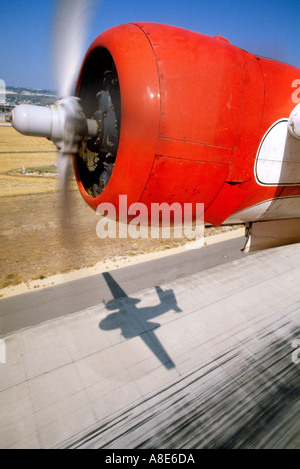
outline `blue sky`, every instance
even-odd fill
[[[299,0],[165,0],[95,0],[95,5],[86,43],[86,48],[103,31],[116,24],[138,21],[147,21],[171,24],[213,36],[218,35],[226,37],[233,44],[254,53],[286,62],[300,67],[300,4]],[[0,78],[4,79],[7,85],[49,89],[55,90],[52,56],[53,0],[0,0]]]

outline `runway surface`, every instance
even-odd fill
[[[179,259],[160,260],[142,265],[138,271],[128,270],[109,272],[81,283],[63,286],[0,301],[2,328],[1,336],[6,349],[6,363],[0,363],[0,448],[168,448],[300,448],[300,362],[300,291],[300,244],[282,247],[241,257],[237,248],[236,258],[230,253],[234,246],[228,244],[214,248],[223,263],[219,266],[211,251],[191,252]],[[73,302],[69,297],[73,291]]]
[[[111,300],[113,296],[102,274],[98,274],[37,291],[18,295],[0,300],[0,336],[57,317],[82,310],[94,305]],[[142,290],[172,281],[206,269],[245,257],[241,250],[244,244],[244,236],[204,247],[205,249],[188,250],[172,256],[167,255],[158,259],[113,270],[113,275],[116,282],[121,285],[126,294],[130,295]]]

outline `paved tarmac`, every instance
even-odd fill
[[[6,298],[0,299],[0,338],[4,335],[60,316],[86,309],[104,302],[108,302],[114,297],[101,273],[88,276],[51,287],[40,289]],[[242,236],[198,249],[192,250],[186,250],[175,255],[166,255],[158,259],[140,263],[113,270],[112,274],[117,283],[121,285],[129,296],[139,291],[175,280],[208,269],[246,256],[240,251],[244,244],[244,237]]]
[[[63,311],[51,319],[3,334],[0,344],[0,368],[0,448],[169,448],[300,448],[300,442],[300,262],[300,243],[253,254],[183,276],[162,281],[143,289],[127,291],[121,280],[116,280],[116,272],[108,272],[102,275],[111,297],[78,310]],[[158,268],[157,281],[161,277]],[[0,305],[9,304],[1,300]]]

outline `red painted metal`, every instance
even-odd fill
[[[108,186],[98,198],[89,197],[85,191],[77,171],[78,186],[85,200],[94,210],[101,202],[111,202],[118,208],[118,194],[127,194],[129,203],[144,202],[150,211],[150,202],[194,202],[200,202],[205,204],[205,222],[219,225],[232,214],[283,194],[300,196],[300,186],[287,187],[263,186],[257,184],[254,173],[254,162],[260,142],[268,128],[277,120],[288,116],[295,106],[292,97],[294,80],[300,77],[300,69],[271,60],[257,57],[234,46],[221,38],[213,38],[172,26],[147,23],[138,23],[115,27],[101,34],[89,48],[78,81],[78,90],[87,57],[98,47],[107,49],[113,58],[119,78],[121,97],[121,132],[115,167]]]

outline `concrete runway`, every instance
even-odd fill
[[[114,297],[101,273],[65,283],[64,284],[6,298],[0,300],[0,337],[8,333],[64,315],[85,309],[103,302],[108,302]],[[112,271],[113,278],[123,289],[127,295],[131,295],[139,291],[175,280],[207,269],[222,264],[245,257],[241,250],[244,243],[244,236],[204,247],[206,249],[188,250],[172,256],[167,255],[158,259],[121,268]]]
[[[161,449],[232,448],[300,448],[300,391],[298,351],[300,344],[300,244],[288,246],[244,256],[238,250],[238,239],[175,256],[107,273],[38,292],[0,300],[1,336],[6,352],[6,363],[0,363],[0,448],[157,448]]]

